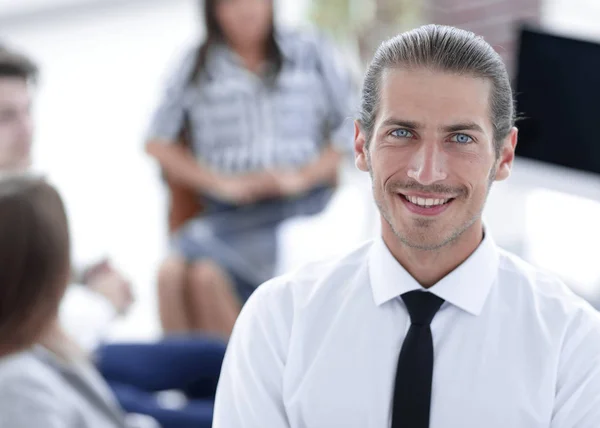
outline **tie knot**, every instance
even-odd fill
[[[431,293],[417,290],[415,290],[404,294],[401,296],[406,306],[410,316],[412,325],[429,325],[444,301],[443,299]]]

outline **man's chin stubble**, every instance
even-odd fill
[[[456,230],[448,237],[434,244],[427,244],[416,242],[413,240],[409,240],[405,235],[401,235],[392,225],[388,220],[388,222],[394,234],[403,245],[413,250],[426,251],[438,251],[447,247],[450,247],[458,243],[460,237],[475,224],[478,218],[476,215],[468,222],[462,225],[462,227]],[[419,226],[424,227],[433,222],[433,220],[421,219],[417,219],[417,221],[425,222]]]

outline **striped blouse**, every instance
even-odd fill
[[[170,142],[176,141],[186,116],[190,122],[192,147],[199,161],[213,170],[223,173],[241,173],[271,168],[300,167],[315,159],[326,145],[332,144],[343,152],[351,151],[353,143],[353,116],[357,105],[358,93],[348,70],[332,45],[322,37],[313,33],[290,31],[277,33],[277,42],[283,57],[282,68],[275,82],[270,83],[245,69],[234,52],[224,45],[213,46],[208,54],[205,71],[195,83],[190,83],[198,47],[188,51],[168,79],[165,91],[151,122],[148,139]]]

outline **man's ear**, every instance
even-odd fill
[[[367,163],[368,150],[366,138],[364,134],[361,129],[359,121],[355,121],[354,124],[355,129],[354,138],[355,166],[361,171],[368,172],[368,161]]]
[[[503,143],[497,162],[497,168],[495,177],[495,181],[501,181],[507,179],[510,175],[512,169],[518,137],[518,128],[513,127]]]

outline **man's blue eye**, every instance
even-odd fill
[[[467,144],[473,142],[473,139],[469,136],[465,134],[456,134],[452,137],[452,141],[456,142],[460,144]]]
[[[413,136],[413,134],[409,131],[405,129],[396,129],[390,134],[394,136],[394,137],[401,138],[412,138]]]

